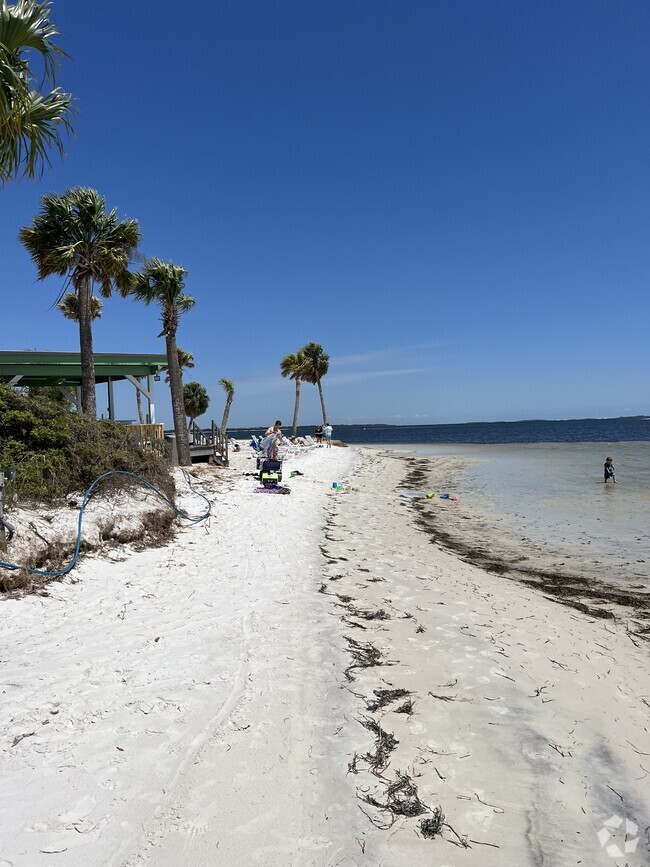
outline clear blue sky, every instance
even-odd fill
[[[42,194],[81,184],[96,187],[122,215],[140,219],[144,253],[184,264],[197,307],[182,320],[178,343],[196,356],[197,368],[186,376],[207,385],[219,421],[223,404],[218,378],[234,379],[237,390],[230,423],[243,425],[292,420],[293,384],[279,377],[279,359],[308,341],[322,342],[332,361],[324,386],[330,420],[336,423],[380,421],[410,423],[648,414],[650,233],[650,4],[645,0],[545,0],[539,4],[510,0],[280,0],[90,3],[85,0],[55,0],[52,14],[66,37],[62,84],[78,98],[77,137],[39,183],[22,182],[0,190],[0,246],[3,276],[2,349],[77,349],[77,329],[51,307],[59,288],[56,280],[38,284],[30,260],[15,238],[34,216]],[[115,298],[95,328],[95,351],[164,352],[155,311]],[[301,421],[315,423],[319,413],[316,389],[305,385]],[[168,399],[159,395],[160,420],[171,421]],[[120,416],[131,417],[135,408],[122,401]]]

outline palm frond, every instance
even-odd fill
[[[56,306],[57,306],[65,318],[78,322],[79,316],[79,302],[78,295],[73,292],[67,292],[62,298]],[[99,298],[92,296],[90,302],[91,321],[101,318],[103,310],[103,303]]]
[[[166,318],[176,321],[179,315],[190,310],[196,302],[194,298],[184,293],[185,279],[187,272],[185,268],[172,262],[165,262],[157,258],[151,258],[145,263],[141,271],[134,275],[132,287],[129,291],[130,296],[146,304],[156,303],[161,307],[165,329],[163,333],[167,332]]]
[[[57,151],[63,156],[63,133],[72,133],[73,102],[71,95],[54,86],[50,92],[43,93],[35,71],[29,64],[30,53],[36,53],[44,65],[45,80],[53,84],[59,60],[65,53],[54,40],[60,33],[49,18],[51,3],[32,0],[19,0],[10,6],[3,0],[0,4],[0,183],[23,176],[33,179],[42,173],[44,167],[50,163],[50,151]]]

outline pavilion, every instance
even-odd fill
[[[77,409],[81,411],[81,387],[82,377],[80,352],[0,351],[0,381],[12,386],[43,386],[56,388],[69,398]],[[147,424],[155,424],[154,381],[159,381],[161,372],[167,365],[167,356],[163,354],[94,353],[96,384],[107,384],[108,396],[108,414],[110,419],[115,419],[115,405],[112,384],[117,381],[128,380],[147,401]],[[146,386],[141,382],[146,378]]]

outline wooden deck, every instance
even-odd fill
[[[228,449],[228,437],[221,432],[213,420],[207,433],[194,423],[189,430],[190,448],[190,455],[193,463],[210,463],[225,466],[229,466]],[[148,451],[156,451],[172,460],[169,445],[165,440],[164,430],[162,423],[152,425],[131,425],[127,427],[128,431],[141,448]]]

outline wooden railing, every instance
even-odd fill
[[[144,425],[133,425],[126,427],[132,437],[141,449],[148,451],[156,451],[163,455],[165,451],[164,428],[163,424],[146,424]]]
[[[212,420],[209,436],[194,421],[189,430],[189,434],[190,446],[211,447],[213,451],[214,458],[220,462],[223,466],[228,466],[228,440],[219,427]]]
[[[224,465],[227,466],[229,462],[228,453],[228,439],[226,431],[222,431],[213,420],[211,425],[212,433],[212,441],[215,446],[215,451],[219,454]]]
[[[212,444],[201,428],[193,421],[189,430],[189,440],[191,445],[204,446],[208,446]]]

